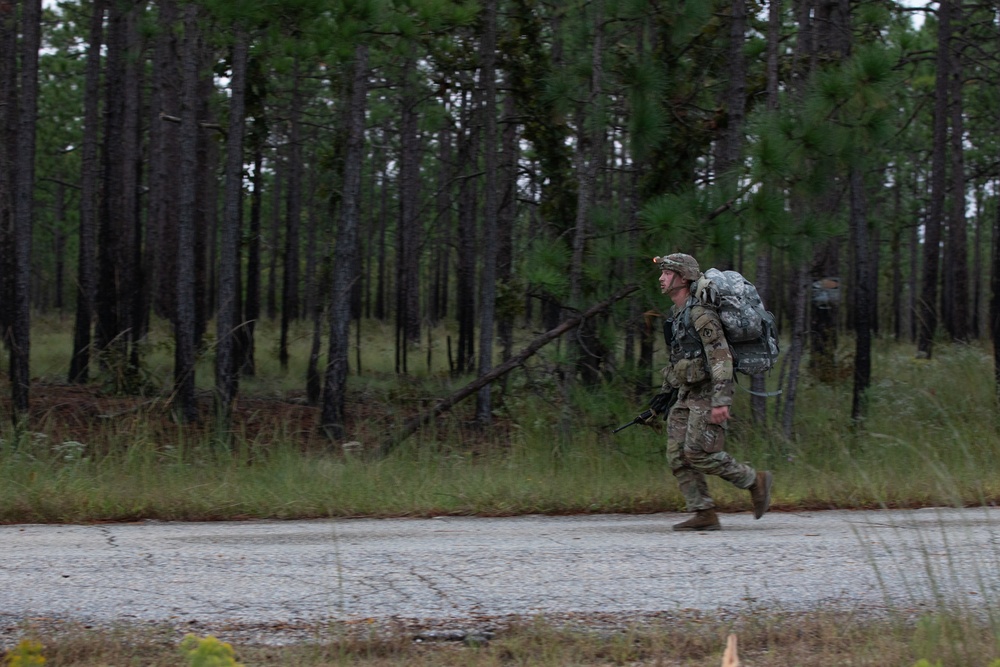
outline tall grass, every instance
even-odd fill
[[[601,512],[650,512],[682,509],[682,500],[664,460],[664,429],[635,426],[612,437],[610,430],[646,407],[620,378],[611,378],[600,387],[562,392],[551,370],[552,360],[562,353],[556,345],[536,357],[527,371],[514,371],[495,395],[496,427],[485,432],[472,428],[472,399],[409,439],[388,458],[377,461],[324,444],[286,423],[274,423],[252,433],[236,433],[231,450],[218,448],[210,429],[164,424],[172,352],[166,330],[160,324],[147,344],[145,372],[160,392],[125,416],[66,426],[55,414],[38,417],[30,424],[0,427],[0,521],[74,521],[149,518],[174,519]],[[986,504],[1000,499],[1000,444],[991,356],[978,346],[939,346],[933,361],[914,361],[912,347],[881,341],[876,345],[867,417],[861,424],[850,421],[851,381],[823,385],[804,374],[797,402],[795,439],[786,440],[770,428],[749,424],[749,394],[738,390],[727,449],[740,459],[776,472],[775,508],[867,507]],[[445,330],[433,331],[431,362],[427,367],[427,342],[410,356],[410,374],[396,376],[391,331],[369,321],[361,331],[361,374],[350,377],[351,437],[371,451],[408,416],[429,406],[468,380],[448,375]],[[305,325],[292,331],[292,364],[284,372],[278,365],[274,331],[266,325],[259,331],[258,380],[243,380],[242,395],[284,400],[301,394],[310,332]],[[65,322],[41,320],[32,361],[43,381],[58,381],[69,360]],[[720,508],[746,510],[745,493],[713,478],[709,481]],[[207,390],[212,379],[210,346],[200,363],[199,382]]]

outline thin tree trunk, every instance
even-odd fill
[[[852,419],[856,421],[861,420],[865,414],[866,395],[870,385],[871,372],[872,306],[875,289],[870,263],[869,234],[867,216],[867,205],[863,178],[859,167],[853,167],[850,176],[850,225],[854,243],[855,268],[854,281],[854,320],[856,337],[852,410]]]
[[[994,224],[992,226],[991,288],[989,320],[994,358],[995,395],[1000,401],[1000,207],[996,208]]]
[[[98,152],[99,140],[100,71],[101,61],[100,54],[103,40],[104,0],[95,0],[90,19],[84,89],[84,131],[81,152],[81,182],[76,313],[75,318],[73,351],[67,380],[72,383],[86,384],[89,380],[95,283],[96,215],[99,160]]]
[[[268,319],[273,321],[278,315],[277,282],[278,264],[281,218],[281,208],[283,185],[285,177],[285,162],[282,158],[280,148],[276,148],[274,158],[273,192],[271,198],[271,216],[269,229],[268,248],[269,255],[268,268],[268,278],[266,290],[266,311]]]
[[[282,369],[287,369],[289,360],[288,339],[290,322],[299,318],[299,245],[300,239],[302,154],[300,121],[302,101],[300,89],[300,63],[296,57],[292,70],[293,89],[290,119],[290,127],[287,196],[285,249],[283,267],[281,327],[279,350],[279,361]]]
[[[139,363],[139,350],[136,344],[141,335],[142,308],[144,304],[141,265],[142,229],[143,223],[140,205],[141,174],[143,165],[141,128],[142,98],[144,63],[141,58],[142,47],[139,26],[140,16],[145,8],[145,1],[131,5],[125,17],[125,47],[122,166],[122,213],[121,244],[119,248],[120,280],[125,288],[120,291],[120,321],[128,347],[129,358],[128,369],[131,377],[135,378]]]
[[[17,74],[17,15],[14,4],[8,0],[0,14],[0,342],[8,352],[12,345],[13,299],[14,257],[14,209],[15,193],[14,170],[17,152],[17,111],[18,107]]]
[[[175,315],[176,253],[164,250],[177,247],[177,219],[176,204],[179,200],[178,184],[179,158],[178,124],[166,121],[167,117],[176,118],[180,116],[180,81],[178,43],[175,27],[179,22],[178,10],[174,0],[158,0],[157,36],[152,71],[151,106],[149,124],[149,185],[147,213],[147,234],[143,264],[145,273],[144,298],[144,319],[148,320],[150,307],[159,315],[173,322]]]
[[[518,211],[517,188],[519,148],[518,144],[519,134],[515,118],[517,114],[517,104],[515,96],[508,93],[504,99],[501,160],[500,171],[501,179],[501,197],[498,214],[498,243],[497,276],[498,284],[504,286],[508,299],[512,294],[512,284],[514,259],[513,232]],[[497,333],[502,349],[501,358],[506,361],[512,353],[513,341],[514,315],[509,307],[505,307],[497,316],[498,329]]]
[[[26,416],[29,406],[30,370],[30,311],[31,245],[34,220],[34,192],[36,123],[38,99],[38,63],[41,38],[41,0],[25,0],[22,4],[18,113],[17,153],[16,172],[14,179],[15,204],[14,217],[14,274],[13,316],[10,361],[10,378],[14,416]]]
[[[473,114],[471,110],[476,107],[477,96],[473,95],[471,104],[467,92],[462,98],[462,127],[467,129],[459,139],[458,152],[458,163],[464,171],[459,183],[458,204],[458,261],[456,281],[456,314],[458,321],[458,344],[456,370],[459,374],[471,371],[474,365],[475,292],[476,278],[475,273],[477,240],[475,226],[476,195],[475,180],[470,177],[475,168],[475,147],[478,137],[477,125],[472,122]]]
[[[419,304],[420,286],[420,253],[421,227],[418,209],[419,205],[420,143],[418,119],[418,97],[413,78],[416,73],[416,60],[409,55],[403,70],[404,90],[400,100],[400,139],[401,145],[399,169],[399,219],[397,277],[397,326],[401,333],[402,352],[405,359],[405,345],[420,343],[421,321]],[[404,361],[402,372],[407,372]]]
[[[106,52],[104,124],[98,238],[98,282],[96,298],[97,319],[96,344],[99,350],[113,353],[110,358],[116,367],[112,372],[116,382],[122,378],[120,365],[126,357],[127,347],[123,338],[121,279],[120,266],[123,222],[123,187],[124,141],[123,137],[125,86],[125,19],[122,2],[111,2],[109,6]],[[125,388],[118,385],[115,390],[121,391]]]
[[[590,229],[591,216],[597,199],[597,180],[604,156],[604,123],[587,117],[603,107],[604,85],[603,64],[605,31],[604,0],[596,0],[593,4],[593,41],[590,51],[591,73],[590,87],[587,104],[578,110],[578,143],[576,156],[578,183],[575,223],[572,238],[572,247],[570,273],[570,306],[578,308],[587,290],[584,284],[584,260]],[[587,321],[577,331],[573,354],[576,360],[576,366],[584,384],[589,386],[597,383],[606,352],[596,333],[595,322]],[[570,383],[576,375],[571,372],[565,376]]]
[[[350,309],[349,293],[355,280],[357,244],[360,222],[361,181],[364,156],[365,124],[367,104],[368,46],[362,42],[355,47],[349,107],[348,134],[346,143],[343,190],[341,205],[341,222],[336,243],[332,287],[330,297],[330,339],[321,418],[322,431],[329,439],[341,438],[345,435],[346,409],[346,384],[348,372]]]
[[[780,421],[783,435],[787,439],[791,439],[793,435],[795,407],[801,362],[805,349],[809,276],[808,267],[803,264],[794,269],[792,286],[792,331],[790,348],[786,356],[787,374],[783,391],[783,400],[775,406],[781,408]]]
[[[232,51],[229,109],[229,127],[227,138],[226,178],[224,200],[224,214],[220,237],[216,348],[215,397],[216,428],[221,433],[229,430],[233,399],[238,386],[239,375],[236,368],[235,342],[239,316],[238,305],[239,250],[241,231],[241,201],[243,194],[243,142],[245,131],[245,97],[249,41],[246,31],[241,25],[236,25],[233,32],[235,39]]]
[[[920,304],[917,358],[932,358],[933,341],[937,326],[937,307],[941,234],[944,201],[946,196],[947,144],[948,136],[948,98],[950,63],[951,21],[952,0],[940,0],[938,15],[938,44],[933,130],[931,193],[930,205],[924,233],[924,262]]]
[[[483,114],[484,124],[483,143],[485,172],[482,247],[482,264],[480,280],[480,300],[479,377],[487,374],[493,367],[493,344],[495,333],[496,299],[496,271],[498,235],[497,176],[497,114],[496,91],[496,42],[497,0],[486,0],[484,20],[485,26],[481,47],[482,53],[481,81],[484,87]],[[492,422],[491,385],[486,383],[477,393],[476,420],[480,427],[489,426]]]
[[[951,43],[949,89],[950,128],[951,206],[948,229],[947,250],[948,259],[944,264],[946,288],[943,306],[947,309],[944,319],[953,340],[969,341],[968,225],[966,217],[966,188],[964,150],[964,127],[962,89],[964,77],[962,71],[962,51],[959,39],[952,39]],[[961,22],[961,2],[953,6],[952,25]]]
[[[381,164],[380,177],[380,193],[378,223],[378,237],[376,267],[377,272],[374,301],[374,317],[381,322],[386,321],[388,314],[388,307],[386,302],[388,289],[386,283],[387,277],[386,265],[387,247],[386,238],[388,223],[388,160],[383,160]]]
[[[197,200],[198,132],[197,116],[199,43],[196,5],[189,5],[183,9],[184,19],[181,134],[181,160],[177,263],[178,270],[177,283],[175,334],[174,407],[179,419],[184,422],[194,422],[198,417],[195,393],[195,332],[196,326],[195,285],[195,224]]]
[[[246,292],[243,320],[241,324],[241,342],[240,370],[241,374],[248,377],[255,376],[255,335],[256,325],[260,317],[261,247],[262,189],[264,181],[262,173],[263,156],[259,138],[255,141],[254,154],[253,191],[251,197],[250,227],[248,240]]]

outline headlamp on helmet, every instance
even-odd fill
[[[658,256],[653,258],[653,262],[657,264],[661,271],[666,270],[672,271],[678,274],[686,280],[691,281],[697,280],[701,276],[700,268],[696,259],[689,255],[682,253],[674,253],[664,256]]]

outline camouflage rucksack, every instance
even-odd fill
[[[714,306],[718,311],[725,335],[734,358],[734,370],[749,375],[756,375],[770,370],[774,365],[779,354],[777,334],[773,315],[765,309],[756,287],[736,271],[710,268],[692,285],[692,294],[703,304]]]

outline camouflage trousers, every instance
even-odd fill
[[[706,475],[715,475],[744,490],[755,482],[756,470],[749,465],[737,462],[724,450],[725,440],[725,429],[723,425],[708,423],[711,412],[711,397],[689,394],[675,404],[668,415],[667,426],[668,443],[667,450],[668,462],[678,482],[686,503],[687,512],[713,508],[715,504],[708,491]]]

